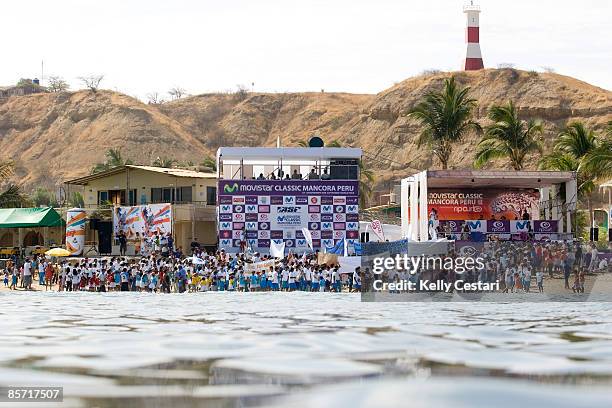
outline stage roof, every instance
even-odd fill
[[[546,187],[567,182],[576,178],[576,172],[546,171],[512,171],[466,170],[435,170],[427,172],[428,176],[427,183],[428,188],[480,188],[484,187],[495,188],[539,188]]]
[[[278,148],[272,147],[220,147],[217,152],[217,157],[223,160],[258,159],[265,159],[270,160],[274,159],[307,160],[336,159],[360,159],[363,151],[359,148],[341,147],[340,148],[332,147],[312,148],[306,147],[282,147]]]

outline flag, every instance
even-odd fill
[[[358,242],[355,241],[353,245],[354,245],[354,247],[355,255],[360,256],[362,255],[362,243]]]
[[[310,232],[307,228],[303,227],[301,230],[306,241],[311,250],[313,250],[313,241],[312,236]]]
[[[373,220],[370,224],[370,226],[372,230],[378,237],[381,241],[385,241],[384,231],[383,230],[382,223],[378,220]]]
[[[285,244],[285,242],[278,244],[274,241],[270,241],[270,254],[272,257],[279,258],[284,258]]]
[[[326,253],[339,255],[343,255],[344,253],[344,244],[345,240],[343,239],[342,239],[332,247],[326,247]]]

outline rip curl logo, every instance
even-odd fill
[[[237,191],[239,187],[237,183],[235,183],[232,185],[226,184],[224,187],[224,192],[227,193],[233,193]]]

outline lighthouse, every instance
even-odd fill
[[[464,70],[478,70],[484,68],[482,56],[479,43],[479,21],[480,7],[474,4],[472,0],[469,4],[464,6],[463,10],[467,18],[466,35],[467,49],[464,67]]]

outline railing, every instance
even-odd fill
[[[349,174],[352,168],[355,168],[354,177],[348,178],[343,178],[340,180],[355,180],[359,179],[359,164],[308,164],[301,167],[308,167],[312,170],[305,174],[297,173],[297,177],[294,173],[285,173],[282,167],[291,167],[294,165],[281,166],[277,166],[271,171],[258,174],[254,174],[249,178],[245,177],[244,180],[308,180],[336,180],[339,178],[332,178],[331,173],[331,168],[342,168]],[[228,177],[226,177],[221,170],[220,179],[225,180],[240,180],[241,168],[240,167]],[[242,165],[251,168],[256,167],[259,165],[248,164],[250,165]],[[289,179],[285,177],[289,175]]]
[[[216,207],[216,203],[210,203],[206,201],[163,201],[159,202],[151,202],[131,204],[123,203],[118,206],[135,206],[144,205],[161,204],[184,205],[193,205],[198,208],[212,207]],[[115,205],[95,204],[85,204],[82,208],[93,210],[104,211],[111,211]],[[65,210],[73,207],[66,207],[61,209]]]

